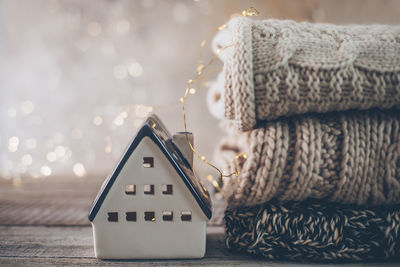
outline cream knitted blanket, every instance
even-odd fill
[[[218,158],[225,163],[227,174],[240,169],[240,175],[225,178],[223,192],[230,206],[249,206],[263,203],[273,198],[283,202],[290,200],[300,201],[309,198],[323,199],[334,202],[374,206],[389,203],[400,203],[400,112],[396,110],[390,110],[382,111],[373,109],[366,111],[350,111],[335,113],[302,115],[285,118],[265,123],[263,127],[247,132],[240,132],[228,129],[230,135],[224,139],[219,147]],[[242,152],[249,154],[245,162],[231,161],[234,156]]]
[[[236,128],[246,130],[254,128],[258,122],[288,115],[316,112],[342,111],[352,109],[367,109],[372,107],[389,108],[400,108],[400,27],[383,25],[358,26],[360,25],[342,26],[323,24],[297,23],[292,21],[268,20],[257,21],[249,19],[236,18],[229,21],[229,26],[215,37],[213,44],[215,50],[226,46],[233,42],[233,46],[223,51],[220,58],[224,61],[224,91],[215,93],[212,102],[224,101],[225,117],[234,121]]]

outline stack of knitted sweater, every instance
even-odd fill
[[[208,101],[211,112],[220,119],[226,134],[216,153],[216,160],[225,167],[225,173],[241,172],[223,180],[223,192],[228,204],[225,214],[227,247],[272,259],[317,260],[354,260],[400,258],[400,31],[400,27],[380,25],[358,26],[338,26],[326,24],[297,23],[292,21],[267,20],[259,21],[235,17],[228,23],[228,27],[215,37],[212,45],[215,50],[228,46],[220,55],[225,67],[210,90]],[[248,158],[234,156],[244,152]]]

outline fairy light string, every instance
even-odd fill
[[[218,32],[226,28],[228,24],[223,24],[208,34],[206,38],[201,42],[200,47],[200,58],[199,63],[197,67],[197,72],[195,76],[191,79],[187,81],[186,85],[186,89],[184,94],[180,101],[182,105],[183,119],[184,126],[184,130],[186,134],[186,139],[190,148],[195,155],[202,161],[206,164],[214,169],[219,173],[219,177],[223,184],[224,178],[233,176],[234,175],[239,175],[240,171],[236,170],[232,173],[228,174],[225,174],[217,167],[195,149],[188,136],[187,117],[185,106],[185,102],[189,94],[193,94],[197,91],[204,81],[212,71],[206,71],[215,61],[219,56],[221,52],[228,48],[233,46],[233,42],[224,47],[218,49],[213,57],[204,65],[203,56],[204,47],[211,37],[215,35]],[[256,16],[260,15],[256,8],[250,7],[243,11],[240,15],[242,18]],[[207,175],[206,178],[218,191],[222,193],[222,190],[218,182],[211,175]],[[237,155],[232,161],[240,159],[247,160],[247,153],[241,153]],[[193,85],[197,83],[197,87]]]

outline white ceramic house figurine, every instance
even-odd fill
[[[171,137],[167,130],[157,116],[151,114],[128,147],[115,169],[103,185],[93,204],[89,214],[89,219],[92,224],[94,240],[94,248],[96,257],[104,259],[150,259],[173,258],[200,258],[204,256],[206,244],[206,223],[211,217],[211,201],[207,190],[195,175],[192,168],[193,156],[192,152],[188,145],[185,133],[179,133]],[[188,136],[192,139],[190,132]]]

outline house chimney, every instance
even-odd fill
[[[193,138],[193,134],[190,132],[178,132],[173,135],[172,139],[175,144],[179,149],[190,165],[192,168],[193,166],[193,152],[189,144],[188,145],[188,140],[194,147]]]

